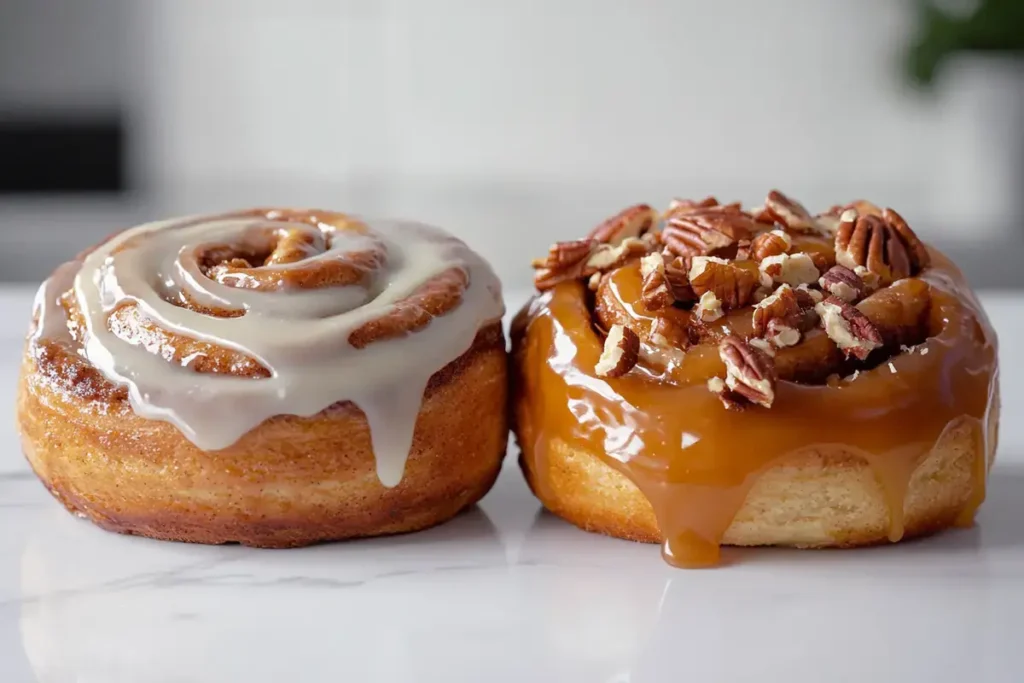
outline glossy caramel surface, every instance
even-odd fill
[[[706,385],[708,378],[722,374],[722,365],[712,344],[693,346],[678,364],[665,369],[642,363],[624,377],[599,378],[593,370],[602,351],[603,337],[596,329],[591,295],[581,282],[566,282],[534,298],[518,315],[513,327],[514,375],[521,422],[531,427],[517,430],[524,456],[538,470],[551,444],[561,441],[593,453],[631,480],[650,501],[664,539],[664,556],[675,565],[692,566],[716,563],[720,541],[760,473],[814,448],[839,444],[858,454],[873,470],[885,494],[890,513],[889,540],[903,537],[903,499],[913,471],[930,453],[943,432],[968,423],[978,444],[973,496],[961,513],[961,522],[969,524],[984,497],[986,472],[995,448],[994,417],[998,377],[995,336],[984,313],[956,266],[933,250],[931,267],[916,277],[893,284],[879,308],[920,306],[922,340],[890,340],[892,355],[874,367],[812,383],[798,372],[802,382],[780,380],[771,409],[752,406],[741,412],[726,410]],[[638,286],[636,277],[624,269],[611,282],[612,292],[638,308],[632,314],[643,318],[642,303],[630,288]],[[910,350],[898,346],[911,341],[917,345]],[[816,343],[810,334],[801,347]],[[737,317],[734,332],[744,334]]]

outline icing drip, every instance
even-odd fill
[[[127,387],[132,408],[140,416],[172,423],[200,449],[217,450],[229,446],[250,430],[274,415],[311,416],[339,401],[351,401],[362,409],[369,423],[380,482],[392,488],[401,480],[422,398],[430,377],[470,348],[479,329],[503,315],[500,284],[490,267],[462,242],[430,226],[410,222],[376,221],[365,224],[334,213],[329,220],[302,212],[247,212],[213,217],[180,219],[146,224],[121,233],[79,260],[61,266],[40,289],[36,302],[38,320],[34,338],[73,344],[61,295],[71,289],[85,326],[79,352],[109,380]],[[203,342],[243,355],[267,370],[267,377],[254,377],[194,371],[192,355],[177,364],[140,342],[114,333],[109,318],[124,306],[134,306],[145,322],[184,340]],[[461,274],[443,293],[457,298],[451,307],[435,307],[430,286],[452,272]],[[362,344],[349,343],[353,331],[388,328],[397,327]],[[217,262],[221,252],[249,256]]]

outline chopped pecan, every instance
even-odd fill
[[[775,256],[787,253],[792,246],[792,241],[788,234],[781,230],[773,230],[768,232],[762,233],[755,237],[752,243],[752,255],[754,259],[759,262],[770,256]]]
[[[683,361],[686,350],[690,342],[687,329],[670,318],[660,316],[652,320],[647,336],[643,341],[640,348],[640,358],[651,367],[665,367],[669,365],[677,365]]]
[[[882,211],[878,206],[866,200],[857,200],[844,205],[835,205],[830,208],[827,214],[837,217],[841,217],[846,211],[853,210],[859,215],[881,215]]]
[[[648,248],[652,251],[658,249],[662,246],[661,237],[661,233],[652,230],[645,233],[639,238],[647,244]]]
[[[726,335],[719,344],[719,354],[726,367],[725,385],[730,390],[750,402],[767,408],[771,406],[775,397],[775,389],[778,379],[773,360],[769,355],[753,347],[736,335]]]
[[[662,252],[663,263],[666,280],[675,302],[686,303],[695,301],[699,298],[690,285],[689,276],[690,263],[687,257],[675,256],[669,252]]]
[[[757,337],[753,337],[747,340],[750,345],[764,352],[769,356],[774,357],[776,352],[776,347],[766,339]]]
[[[596,274],[613,270],[636,258],[640,258],[650,251],[652,243],[638,238],[625,238],[616,245],[600,243],[592,238],[556,243],[550,247],[548,256],[543,259],[535,259],[532,264],[536,271],[534,280],[536,288],[542,291],[550,288],[561,282],[577,279],[590,279]]]
[[[775,283],[782,283],[794,286],[816,282],[820,275],[819,269],[810,255],[800,252],[795,254],[780,254],[767,257],[761,261],[760,266],[761,273]]]
[[[603,244],[616,246],[628,238],[639,238],[648,232],[652,227],[657,219],[657,214],[653,208],[645,204],[639,204],[627,208],[606,220],[591,231],[588,238]]]
[[[881,215],[883,220],[898,236],[903,243],[910,257],[911,265],[911,275],[928,267],[930,263],[930,256],[928,250],[900,214],[890,208],[885,208]]]
[[[710,392],[721,394],[727,389],[726,388],[724,380],[720,377],[711,377],[707,382],[707,386]]]
[[[782,285],[777,290],[757,304],[754,308],[752,316],[752,334],[756,337],[764,337],[767,330],[768,322],[774,319],[789,323],[793,327],[797,327],[800,308],[794,289],[787,285]]]
[[[809,288],[807,284],[800,284],[794,291],[802,307],[811,307],[822,300],[824,296],[821,292]]]
[[[754,216],[761,222],[778,223],[791,230],[800,231],[818,231],[819,227],[812,216],[803,205],[776,190],[771,190],[768,195],[763,208]]]
[[[684,256],[707,255],[722,251],[742,240],[750,240],[758,226],[749,215],[730,205],[724,207],[720,206],[697,210],[669,219],[662,232],[662,240],[668,249],[676,255]]]
[[[799,343],[802,334],[798,328],[793,327],[778,319],[769,320],[769,322],[765,339],[776,346],[782,348],[782,347],[793,346]]]
[[[737,244],[735,260],[750,260],[752,253],[752,244],[750,240],[739,240]]]
[[[838,215],[828,212],[829,213],[820,214],[814,217],[815,222],[823,233],[832,234],[835,232],[838,227],[840,221]]]
[[[713,322],[721,318],[724,314],[722,303],[715,294],[714,291],[706,291],[701,296],[697,304],[693,309],[693,315],[699,320],[706,323]]]
[[[890,284],[911,274],[911,260],[906,246],[897,232],[880,217],[872,214],[859,215],[852,209],[843,213],[835,237],[836,262],[853,270],[858,266],[864,266],[870,271],[878,275],[883,284]]]
[[[702,296],[709,291],[713,292],[725,310],[733,310],[745,306],[752,300],[754,291],[758,286],[758,280],[753,271],[741,267],[717,257],[697,256],[692,259],[689,274],[690,283],[695,293]]]
[[[878,289],[881,285],[881,280],[879,276],[863,266],[858,266],[853,269],[855,274],[863,281],[868,291],[872,292]]]
[[[774,283],[767,283],[762,282],[754,292],[752,298],[752,302],[756,304],[760,302],[772,294]]]
[[[635,366],[639,359],[640,343],[638,335],[631,329],[622,325],[613,325],[606,338],[603,351],[595,367],[595,373],[602,377],[618,377],[626,374]]]
[[[584,272],[587,260],[591,257],[597,245],[594,240],[584,239],[572,241],[560,242],[551,245],[547,258],[534,260],[532,265],[536,269],[535,278],[535,285],[539,291],[548,289],[563,281],[585,277]]]
[[[726,409],[741,411],[746,407],[747,403],[744,397],[732,391],[726,386],[726,382],[720,377],[712,377],[707,382],[707,387],[710,392],[717,395]]]
[[[855,303],[866,296],[868,288],[860,276],[845,266],[837,265],[827,271],[819,280],[820,287],[827,293],[848,303]]]
[[[792,346],[799,342],[802,333],[816,325],[817,317],[814,311],[814,301],[804,292],[799,292],[804,296],[798,296],[798,291],[787,285],[782,285],[771,295],[758,304],[754,309],[752,316],[752,332],[755,337],[764,337],[779,347]]]
[[[834,263],[823,253],[815,251],[811,252],[806,252],[820,273],[827,271]]]
[[[688,335],[685,329],[670,318],[659,316],[652,321],[648,338],[649,342],[657,346],[670,348],[683,349],[690,345]]]
[[[662,254],[655,252],[641,258],[641,269],[642,279],[641,297],[644,304],[651,311],[661,310],[670,307],[674,301],[665,273],[665,266]]]
[[[819,316],[816,310],[816,304],[823,300],[823,296],[821,292],[810,289],[805,285],[801,285],[793,290],[800,308],[801,314],[800,323],[798,328],[802,333],[814,328],[819,324]]]
[[[865,359],[872,351],[882,345],[883,339],[879,331],[867,317],[852,305],[834,296],[829,296],[815,306],[821,318],[824,329],[829,338],[849,357],[851,355],[861,360]]]
[[[557,242],[550,246],[548,255],[544,258],[534,259],[532,265],[535,269],[548,268],[559,268],[585,261],[596,246],[592,240],[585,239]]]
[[[649,243],[639,238],[627,238],[615,245],[607,244],[598,244],[585,263],[583,275],[588,277],[595,272],[606,272],[622,266],[632,260],[646,255],[650,249]]]
[[[667,210],[662,216],[665,220],[704,209],[721,206],[714,196],[709,196],[699,201],[675,198],[671,201]],[[737,209],[739,205],[735,205]]]

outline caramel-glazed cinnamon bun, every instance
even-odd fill
[[[538,293],[513,322],[513,428],[522,452],[521,463],[531,488],[548,509],[585,529],[641,541],[662,543],[665,559],[680,566],[714,564],[721,544],[838,547],[893,542],[971,521],[984,496],[986,476],[995,453],[998,419],[996,336],[959,270],[943,255],[923,244],[899,214],[861,201],[814,216],[798,203],[773,190],[758,210],[714,201],[675,201],[663,215],[645,205],[633,206],[596,227],[585,239],[557,244],[535,264]]]
[[[173,540],[287,548],[326,540],[411,531],[444,521],[483,496],[496,478],[507,440],[505,339],[500,325],[503,307],[499,282],[487,264],[461,242],[432,227],[405,222],[366,222],[330,211],[259,210],[150,223],[121,233],[59,268],[40,290],[20,376],[18,415],[24,452],[40,479],[67,508],[111,530]]]

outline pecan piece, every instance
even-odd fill
[[[602,377],[618,377],[626,374],[635,366],[639,359],[640,343],[638,335],[631,329],[622,325],[613,325],[606,338],[603,351],[595,367],[595,373]]]
[[[722,251],[742,240],[750,240],[757,226],[751,217],[731,205],[726,207],[713,207],[708,209],[698,210],[669,219],[662,232],[662,241],[671,252],[680,256],[707,255]]]
[[[819,227],[812,216],[803,205],[776,190],[771,190],[766,198],[764,206],[755,216],[760,222],[778,223],[791,230],[800,231],[817,231]]]
[[[710,392],[716,394],[727,409],[731,410],[742,411],[747,404],[744,398],[740,395],[732,391],[726,386],[726,382],[720,377],[712,377],[707,382],[707,387]]]
[[[652,320],[649,329],[648,334],[640,348],[640,358],[651,367],[666,367],[670,365],[677,365],[682,362],[690,342],[687,329],[668,317],[659,316]]]
[[[556,243],[550,247],[548,256],[543,259],[535,259],[532,264],[536,271],[534,281],[538,290],[543,291],[567,280],[582,279],[591,279],[596,274],[606,272],[622,266],[633,259],[642,257],[651,250],[651,242],[637,238],[626,238],[616,245],[604,244],[590,238],[586,239]]]
[[[802,307],[809,307],[813,308],[814,305],[822,300],[825,296],[819,291],[810,289],[807,284],[802,284],[797,286],[794,291]]]
[[[689,276],[690,263],[686,257],[673,255],[669,252],[662,252],[665,277],[671,293],[676,302],[687,303],[695,301],[699,298],[690,285]]]
[[[809,289],[807,285],[801,285],[793,290],[801,311],[800,323],[798,329],[803,333],[814,328],[818,325],[820,319],[815,307],[819,303],[823,300],[824,296],[820,291]]]
[[[652,311],[662,310],[671,306],[675,301],[666,278],[664,258],[660,253],[655,252],[641,258],[641,269],[642,279],[641,298],[645,306]]]
[[[910,257],[911,265],[911,275],[930,266],[930,256],[928,250],[899,213],[889,207],[882,211],[882,219],[896,234],[903,243]]]
[[[696,294],[703,296],[706,292],[713,292],[725,310],[731,310],[745,306],[751,301],[758,284],[758,279],[752,270],[742,268],[721,258],[706,256],[697,256],[692,259],[689,275],[690,284]]]
[[[607,272],[620,267],[632,260],[644,256],[649,252],[651,247],[650,243],[642,239],[629,237],[623,240],[616,245],[606,244],[598,244],[586,261],[584,267],[583,276],[587,277],[596,272]]]
[[[767,257],[760,262],[760,270],[762,274],[773,282],[787,284],[794,286],[816,282],[820,276],[820,272],[813,258],[805,253],[799,252],[795,254],[780,254]]]
[[[840,218],[847,210],[853,210],[860,215],[881,215],[881,209],[876,205],[866,200],[856,200],[845,205],[833,205],[826,214]]]
[[[650,250],[654,250],[660,248],[662,245],[661,236],[660,232],[648,231],[640,237],[641,241],[645,242]]]
[[[685,329],[670,318],[659,316],[652,321],[648,338],[651,344],[661,347],[680,349],[686,349],[689,345],[689,340],[688,335]]]
[[[803,291],[798,291],[787,285],[782,285],[773,294],[766,298],[755,307],[752,316],[752,332],[755,337],[764,337],[778,347],[792,346],[798,343],[803,332],[813,327],[817,322],[813,299]]]
[[[726,335],[719,344],[719,354],[726,367],[725,387],[750,402],[769,408],[775,399],[775,390],[778,379],[773,360],[764,352],[753,347],[736,335]]]
[[[627,208],[606,220],[594,228],[587,237],[600,243],[616,246],[628,238],[639,238],[648,232],[652,227],[657,219],[657,214],[653,208],[645,204],[639,204]]]
[[[670,202],[668,210],[664,213],[663,217],[665,220],[704,209],[719,206],[719,203],[714,196],[709,196],[699,201],[675,198]]]
[[[752,244],[750,240],[739,240],[737,244],[735,260],[750,260],[752,253]]]
[[[883,340],[880,332],[866,316],[852,305],[834,296],[828,296],[814,307],[821,318],[823,327],[827,335],[844,353],[847,357],[852,356],[863,361],[874,349],[882,346]]]
[[[830,261],[829,257],[823,253],[815,251],[811,252],[806,252],[820,273],[827,271],[834,263]]]
[[[866,296],[868,288],[862,278],[849,268],[837,264],[827,271],[819,280],[819,284],[825,292],[848,303],[855,303]]]
[[[771,319],[768,324],[765,339],[779,348],[796,345],[800,341],[802,334],[798,327],[795,327],[779,319]]]
[[[855,274],[863,281],[868,292],[872,292],[880,288],[881,284],[880,277],[875,273],[862,266],[858,266],[853,269]]]
[[[699,320],[706,323],[713,322],[721,318],[724,314],[722,303],[715,294],[714,291],[706,291],[700,298],[697,304],[693,309],[693,315]]]
[[[761,234],[754,238],[752,245],[752,255],[755,260],[759,262],[770,256],[775,256],[787,253],[792,248],[792,241],[788,234],[781,230],[773,230]]]
[[[829,212],[815,216],[814,219],[820,230],[826,234],[834,234],[840,222],[838,215],[831,212]]]
[[[776,353],[776,346],[764,338],[752,337],[747,340],[750,345],[755,348],[762,351],[773,358]]]
[[[541,259],[535,259],[532,264],[536,271],[534,280],[536,288],[542,291],[550,288],[561,282],[584,277],[585,264],[592,254],[596,246],[596,242],[589,239],[578,240],[555,243],[550,247],[548,257]]]
[[[836,262],[853,270],[858,266],[863,266],[878,276],[883,284],[890,284],[911,274],[911,261],[906,247],[897,232],[880,217],[875,215],[859,215],[852,208],[842,214],[835,238]]]

